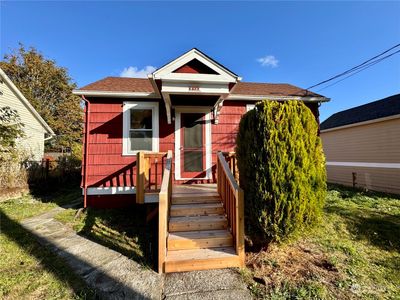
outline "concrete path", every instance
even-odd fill
[[[23,221],[21,225],[38,238],[39,242],[48,247],[57,254],[65,259],[74,271],[83,278],[90,288],[94,289],[99,297],[103,299],[226,299],[251,299],[250,294],[237,271],[233,269],[202,271],[169,274],[162,276],[152,270],[144,268],[139,264],[117,252],[87,239],[77,234],[71,229],[53,218],[65,208],[58,207],[44,214]]]
[[[201,299],[219,299],[228,300],[233,299],[242,300],[252,299],[252,298],[241,277],[235,269],[222,269],[218,270],[197,271],[166,274],[164,286],[164,296],[166,300]]]
[[[22,226],[36,236],[42,244],[48,247],[66,260],[73,270],[83,278],[90,288],[95,290],[97,295],[103,299],[161,299],[162,295],[162,277],[155,272],[151,270],[144,268],[139,264],[115,251],[80,236],[53,217],[63,210],[63,208],[56,208],[51,211],[41,215],[23,221]]]

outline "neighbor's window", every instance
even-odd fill
[[[151,102],[143,103],[125,102],[124,107],[124,145],[123,154],[127,155],[131,154],[135,154],[139,151],[158,151],[158,103]]]

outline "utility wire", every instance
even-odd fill
[[[381,56],[400,46],[400,44],[398,44],[394,46],[371,58],[356,66],[339,74],[332,77],[328,79],[311,86],[306,89],[307,90],[321,85],[350,73],[356,74],[362,70],[364,70],[364,67],[368,66],[368,67],[373,65],[399,52],[399,51],[394,52],[384,57],[378,58]],[[339,81],[337,82],[339,82],[351,76],[348,76],[343,79]]]
[[[362,71],[380,62],[383,60],[400,52],[400,50],[398,50],[386,56],[374,61],[369,63],[370,64],[365,65],[347,76],[324,87],[316,91],[319,92],[340,82],[348,78],[353,76]]]

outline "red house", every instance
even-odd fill
[[[318,106],[329,99],[289,84],[279,84],[243,82],[239,76],[198,50],[194,48],[150,74],[145,78],[131,78],[107,77],[74,91],[75,95],[81,95],[86,104],[84,145],[83,176],[82,185],[86,206],[101,207],[122,207],[135,203],[159,203],[160,239],[159,269],[166,272],[196,269],[188,260],[184,263],[171,263],[179,251],[169,252],[165,250],[173,237],[171,233],[176,225],[176,232],[188,232],[172,222],[173,218],[202,216],[207,217],[222,215],[227,216],[227,223],[216,225],[220,220],[212,217],[206,225],[197,224],[197,219],[186,219],[185,227],[196,226],[192,229],[199,233],[197,246],[209,239],[210,230],[227,230],[228,234],[222,243],[220,238],[215,246],[225,246],[233,243],[235,258],[229,257],[217,261],[226,261],[218,267],[238,265],[242,240],[241,234],[240,189],[230,173],[235,165],[231,160],[229,165],[220,151],[225,153],[233,152],[240,118],[260,100],[295,100],[304,101],[318,119]],[[190,245],[180,245],[177,250],[190,251]],[[183,183],[200,184],[188,189]],[[211,267],[206,263],[197,269]],[[213,185],[203,185],[218,182],[218,189]],[[168,224],[170,229],[161,229]],[[167,253],[171,254],[169,262]]]

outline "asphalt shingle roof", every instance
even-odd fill
[[[240,95],[272,96],[299,96],[324,97],[320,95],[289,84],[258,83],[252,82],[238,82],[231,91],[231,94]],[[78,90],[85,91],[96,91],[119,92],[154,92],[154,89],[149,79],[145,78],[135,78],[113,77],[107,77],[105,78],[82,87]]]
[[[392,96],[346,110],[336,113],[331,116],[320,125],[321,130],[324,130],[346,125],[367,121],[390,116],[400,114],[400,93]]]

